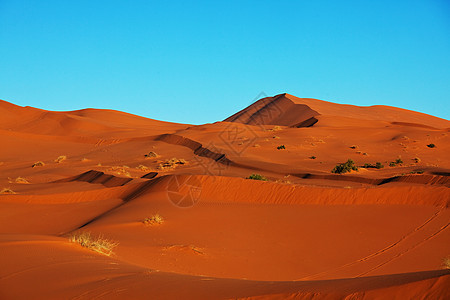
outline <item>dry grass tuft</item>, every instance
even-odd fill
[[[446,269],[450,269],[450,256],[449,256],[443,259],[443,268]]]
[[[149,225],[159,225],[163,223],[164,222],[164,218],[160,215],[158,214],[156,214],[152,216],[144,219],[143,222],[144,224]]]
[[[29,184],[28,180],[24,178],[19,176],[19,178],[18,176],[15,180],[15,183],[24,184]]]
[[[292,182],[288,180],[281,179],[277,179],[275,182],[275,183],[284,184],[292,184]]]
[[[16,194],[16,192],[15,192],[9,188],[3,188],[0,192],[0,194]]]
[[[32,166],[33,168],[36,167],[40,167],[45,166],[45,163],[41,161],[37,161],[39,162],[35,162]]]
[[[142,165],[138,165],[140,166],[136,167],[136,169],[147,172],[150,171],[150,168],[146,166]]]
[[[279,131],[283,129],[279,126],[275,126],[272,128],[267,130],[270,131]]]
[[[129,177],[131,177],[131,175],[128,171],[129,167],[124,165],[125,166],[114,166],[109,169],[119,175],[123,175]]]
[[[147,158],[154,158],[159,157],[159,155],[153,151],[148,152],[150,153],[143,155]]]
[[[109,240],[102,237],[103,236],[95,237],[91,236],[90,232],[79,232],[75,233],[69,238],[70,242],[76,243],[81,245],[81,246],[104,255],[110,256],[110,255],[114,254],[112,250],[114,248],[119,244]]]
[[[68,158],[64,155],[62,155],[58,157],[55,161],[56,163],[60,163],[67,159]]]
[[[161,170],[167,169],[171,169],[176,167],[180,165],[184,165],[187,164],[187,161],[183,159],[173,158],[168,160],[167,160],[159,164],[158,169],[163,169]]]

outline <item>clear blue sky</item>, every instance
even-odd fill
[[[156,119],[197,124],[221,120],[250,104],[261,91],[269,95],[286,92],[299,97],[310,97],[334,102],[361,105],[385,104],[415,110],[450,119],[450,5],[448,0],[362,1],[126,1],[0,0],[0,98],[18,104],[53,110],[71,110],[89,107],[116,109]]]

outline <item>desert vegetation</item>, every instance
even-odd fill
[[[76,243],[86,248],[99,253],[105,255],[109,256],[113,254],[113,248],[117,247],[118,243],[112,241],[104,238],[101,236],[95,237],[90,234],[90,232],[79,232],[73,234],[69,239],[71,243]]]
[[[125,166],[116,166],[110,167],[110,170],[115,172],[115,173],[119,175],[123,175],[129,177],[131,177],[131,175],[129,171],[129,166],[123,165]]]
[[[136,166],[136,169],[147,172],[148,171],[150,171],[150,168],[141,164],[141,166],[140,164],[137,168]]]
[[[39,161],[35,162],[32,166],[33,168],[37,167],[40,167],[45,166],[45,163],[41,161]]]
[[[159,164],[158,168],[163,170],[166,169],[171,169],[176,167],[180,165],[184,165],[187,164],[187,161],[183,159],[173,158],[170,159],[165,161]]]
[[[283,129],[279,126],[274,126],[274,127],[268,130],[269,131],[279,131]]]
[[[263,181],[267,181],[268,180],[265,176],[258,174],[254,174],[256,173],[252,174],[248,177],[245,179],[259,180]]]
[[[411,171],[410,174],[423,174],[424,172],[424,170],[413,170],[415,171]]]
[[[66,160],[67,158],[67,156],[63,155],[60,156],[56,159],[55,160],[56,163],[60,163]]]
[[[25,178],[19,176],[19,178],[18,176],[15,180],[15,183],[24,184],[29,184],[29,181]]]
[[[340,174],[350,172],[353,170],[356,171],[358,171],[358,167],[357,167],[352,159],[348,159],[347,162],[336,165],[331,171],[333,173]]]
[[[15,194],[17,193],[12,190],[13,189],[7,188],[2,188],[4,189],[0,190],[0,194]]]
[[[437,146],[435,144],[431,143],[426,146],[430,148],[434,148]]]
[[[367,163],[362,167],[367,168],[374,168],[379,169],[384,168],[384,165],[380,163],[382,162],[377,162],[374,164]]]
[[[155,214],[151,216],[144,219],[142,222],[147,225],[159,225],[163,223],[164,222],[164,218],[159,214]]]
[[[448,256],[444,258],[443,261],[443,268],[446,269],[450,269],[450,256]]]
[[[285,145],[281,145],[277,146],[277,149],[279,150],[286,149]]]
[[[150,153],[143,155],[147,158],[154,158],[159,157],[159,155],[153,151],[148,152]]]
[[[397,158],[396,160],[389,163],[389,166],[392,167],[396,167],[398,165],[402,165],[404,163],[402,159],[401,158]]]

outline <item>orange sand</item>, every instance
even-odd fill
[[[358,107],[282,94],[263,99],[221,122],[196,126],[163,122],[115,111],[90,109],[70,112],[51,112],[0,101],[0,190],[8,188],[16,194],[0,194],[0,299],[338,299],[450,299],[450,272],[443,264],[445,258],[450,256],[450,159],[450,122],[425,114],[387,106]],[[118,243],[109,257],[70,242],[69,236],[81,232],[87,232]],[[329,172],[333,167],[351,158],[360,170],[340,175]],[[161,224],[144,224],[143,219],[160,214],[165,221]],[[244,179],[253,173],[264,175],[269,181]],[[385,168],[360,168],[365,164],[381,162]],[[389,163],[399,158],[404,162],[390,168]],[[56,159],[63,154],[67,158],[58,163]],[[46,165],[32,167],[39,160]]]

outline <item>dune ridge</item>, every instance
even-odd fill
[[[199,125],[164,122],[112,110],[93,109],[59,112],[19,106],[0,100],[0,134],[4,145],[0,152],[0,299],[146,299],[150,297],[157,299],[405,299],[447,299],[450,295],[450,272],[444,261],[450,252],[448,241],[450,236],[450,160],[450,121],[413,111],[380,105],[361,107],[281,94],[259,100],[221,122]],[[84,233],[105,239],[116,245],[108,257],[69,241],[69,236]],[[330,170],[351,158],[359,170],[334,175]],[[157,223],[145,222],[156,216],[162,221]],[[173,158],[184,163],[170,165]]]
[[[363,107],[351,105],[337,104],[321,100],[306,98],[299,98],[286,93],[270,97],[263,98],[246,108],[224,120],[226,122],[237,122],[252,125],[279,125],[297,127],[310,127],[318,121],[316,117],[320,115],[352,118],[362,120],[376,120],[389,121],[395,124],[433,128],[449,128],[449,121],[428,115],[408,110],[388,106],[378,105]]]

